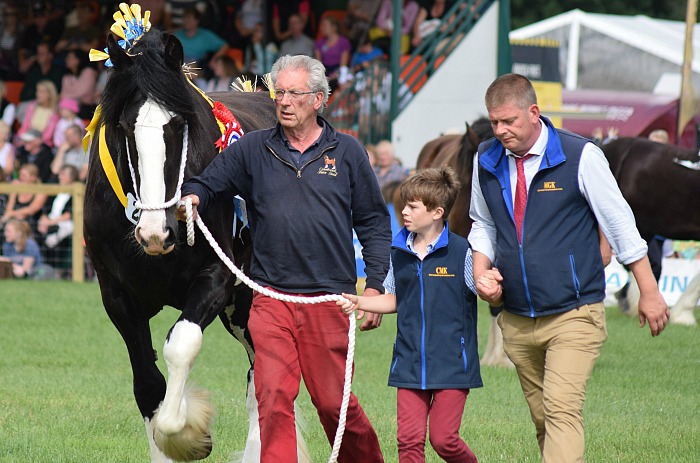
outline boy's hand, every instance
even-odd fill
[[[494,306],[500,305],[502,302],[502,285],[499,283],[504,279],[496,267],[491,269],[486,271],[480,275],[476,282],[476,288],[479,296],[490,304]]]
[[[347,314],[351,314],[358,308],[359,302],[359,296],[355,295],[343,293],[342,296],[347,300],[340,300],[335,302],[340,307],[343,312]]]

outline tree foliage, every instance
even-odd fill
[[[574,9],[578,9],[590,13],[598,13],[622,15],[644,15],[655,18],[685,21],[686,2],[682,0],[557,0],[511,0],[511,28],[516,29],[533,23]]]

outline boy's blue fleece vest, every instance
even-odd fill
[[[544,129],[549,131],[547,145],[538,171],[531,182],[523,223],[521,246],[518,242],[514,222],[508,160],[502,143],[494,139],[483,142],[479,149],[479,180],[483,194],[497,229],[497,241],[494,265],[503,276],[504,307],[511,313],[532,317],[544,316],[567,311],[582,305],[603,301],[605,294],[605,277],[600,252],[597,220],[579,188],[578,171],[582,151],[588,140],[579,136],[553,127],[547,118],[541,117]]]
[[[394,239],[391,254],[395,280],[397,300],[397,333],[389,381],[390,386],[414,389],[468,389],[482,386],[479,363],[476,328],[477,318],[477,304],[476,297],[464,282],[465,258],[469,244],[464,238],[445,230],[439,239],[435,249],[421,260],[405,246],[408,231],[404,228]]]

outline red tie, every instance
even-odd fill
[[[514,217],[519,243],[522,243],[522,226],[527,198],[527,184],[524,172],[524,161],[535,155],[531,153],[521,157],[514,157],[517,170],[517,179],[514,206]]]

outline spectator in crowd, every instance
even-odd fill
[[[360,72],[367,68],[374,59],[382,57],[384,54],[382,50],[374,45],[369,39],[367,39],[359,45],[353,54],[350,63],[350,68],[353,73]]]
[[[213,77],[208,80],[204,90],[207,92],[228,91],[232,90],[231,84],[236,81],[236,79],[242,75],[233,59],[227,55],[222,55],[212,60],[212,65]]]
[[[10,135],[11,131],[9,126],[4,121],[0,121],[0,182],[7,181],[11,179],[14,172],[15,164],[15,146],[10,141]]]
[[[292,14],[297,14],[302,19],[304,26],[304,33],[311,37],[310,20],[310,4],[309,0],[271,0],[271,23],[274,40],[280,44],[292,35],[288,21]]]
[[[639,318],[641,327],[648,321],[652,337],[662,333],[670,314],[653,276],[646,254],[646,245],[636,229],[634,215],[622,195],[601,150],[587,140],[554,127],[549,119],[541,116],[534,87],[526,77],[516,74],[505,74],[494,80],[486,91],[485,102],[495,138],[481,145],[473,173],[470,215],[474,222],[468,237],[473,249],[473,269],[478,295],[493,307],[503,307],[497,319],[502,332],[505,352],[514,365],[529,409],[542,459],[546,463],[584,462],[584,410],[587,384],[607,335],[605,317],[605,275],[601,254],[599,226],[623,263],[628,263],[640,287]],[[548,187],[556,184],[555,193],[546,192]]]
[[[349,66],[352,47],[349,40],[339,32],[339,24],[337,19],[331,16],[327,16],[322,19],[319,25],[320,32],[320,36],[315,43],[315,57],[325,65],[326,69],[327,75],[331,83],[331,90],[335,89],[339,84],[343,84],[349,80]]]
[[[94,113],[96,107],[96,103],[94,99],[97,76],[97,71],[94,66],[90,63],[88,54],[79,49],[69,49],[65,56],[65,63],[67,71],[63,76],[60,97],[64,99],[75,99],[79,104],[78,116],[83,119],[91,119]]]
[[[19,144],[16,151],[16,159],[20,166],[29,163],[37,167],[39,179],[43,182],[48,182],[52,177],[50,166],[53,158],[52,150],[43,141],[40,132],[34,129],[30,129],[18,136]]]
[[[408,177],[409,173],[409,169],[403,167],[395,155],[393,146],[389,140],[382,140],[375,145],[376,161],[374,168],[374,172],[381,189],[388,183],[395,181],[402,181]]]
[[[30,64],[24,73],[23,86],[20,95],[20,103],[17,113],[17,119],[21,121],[24,119],[26,108],[29,102],[37,98],[36,92],[38,83],[42,81],[49,81],[53,83],[54,87],[54,92],[60,93],[64,69],[56,66],[53,62],[53,52],[49,43],[40,43],[37,47],[34,55],[30,56],[27,60]]]
[[[57,194],[52,200],[48,213],[42,214],[38,221],[37,228],[39,241],[45,248],[44,255],[46,263],[56,269],[61,277],[70,278],[72,233],[74,228],[72,217],[72,195],[66,192]],[[59,170],[58,179],[60,185],[69,185],[78,180],[78,171],[73,165],[65,165]]]
[[[153,27],[157,27],[163,29],[167,29],[165,22],[165,18],[166,14],[165,10],[166,6],[166,0],[139,0],[138,2],[141,6],[142,12],[151,11],[149,21]]]
[[[654,141],[658,143],[667,144],[669,143],[669,135],[667,131],[663,129],[656,129],[651,132],[648,136],[648,140]]]
[[[60,118],[57,123],[54,131],[53,140],[53,147],[54,151],[65,142],[66,129],[72,125],[78,125],[83,128],[85,127],[83,120],[78,115],[79,109],[79,105],[77,100],[73,98],[62,98],[59,102],[58,110]]]
[[[383,49],[387,55],[389,52],[389,42],[392,35],[393,27],[393,0],[382,0],[380,8],[375,20],[375,25],[370,29],[369,34],[370,39]],[[401,16],[402,20],[401,25],[401,53],[404,54],[409,51],[411,42],[411,33],[420,8],[418,3],[414,0],[403,0],[403,7]],[[382,45],[377,42],[380,38]]]
[[[200,0],[165,0],[164,11],[164,24],[167,30],[171,32],[184,27],[184,18],[188,10],[196,9],[200,16],[205,14],[207,10],[207,2]]]
[[[21,80],[21,75],[19,71],[19,64],[18,51],[23,25],[19,20],[17,7],[5,4],[2,23],[0,26],[0,79],[11,80]]]
[[[28,193],[10,193],[4,214],[0,218],[0,227],[13,218],[25,220],[28,222],[33,233],[37,233],[37,223],[47,199],[46,194],[26,192]],[[39,171],[36,165],[30,163],[21,165],[16,182],[23,184],[40,184]]]
[[[77,170],[78,174],[77,178],[81,181],[85,182],[87,174],[89,157],[83,149],[82,140],[84,133],[84,128],[81,120],[81,124],[75,124],[71,125],[65,129],[65,140],[58,147],[55,156],[51,163],[51,170],[53,175],[58,175],[61,168],[67,165],[73,167]]]
[[[278,59],[272,69],[278,125],[269,129],[250,132],[219,155],[200,176],[188,180],[182,187],[183,200],[189,200],[202,212],[215,200],[229,201],[238,193],[250,204],[251,224],[255,224],[251,276],[259,284],[289,294],[316,295],[356,291],[356,273],[351,230],[354,226],[361,243],[367,276],[364,295],[379,295],[389,263],[390,218],[377,184],[371,177],[370,168],[361,145],[353,137],[338,132],[320,116],[330,95],[323,65],[312,57],[287,55]],[[349,322],[333,302],[290,304],[256,292],[253,301],[248,325],[255,347],[255,388],[260,418],[261,462],[293,461],[297,458],[293,403],[303,379],[327,436],[332,440],[338,425],[338,405],[341,401],[346,360]],[[356,397],[351,393],[347,412],[346,429],[337,460],[346,462],[378,463],[384,461],[376,434]],[[379,320],[373,316],[360,326],[361,330],[379,327]],[[298,239],[298,236],[322,236],[319,240]],[[177,212],[182,219],[185,210],[182,206]]]
[[[291,34],[287,39],[282,42],[280,49],[280,56],[289,55],[303,55],[311,57],[314,57],[315,49],[314,41],[304,33],[304,23],[302,17],[297,14],[292,14],[288,20],[288,26]]]
[[[419,46],[422,40],[430,35],[437,30],[444,21],[447,22],[446,14],[454,5],[454,0],[433,0],[427,5],[421,6],[413,26],[411,43],[413,47]]]
[[[43,71],[46,71],[47,63],[44,59],[46,55],[40,55],[40,44],[48,44],[52,47],[56,44],[63,31],[64,25],[63,11],[58,8],[54,8],[51,1],[26,2],[30,5],[25,16],[25,28],[19,45],[18,56],[20,73],[26,75],[34,64],[39,63]],[[33,86],[41,78],[51,78],[46,73],[30,82]],[[21,100],[33,99],[33,95],[28,95]],[[49,49],[50,55],[53,60],[53,49]],[[56,84],[60,84],[60,75]]]
[[[73,16],[74,25],[65,28],[60,38],[54,47],[54,51],[56,55],[65,57],[65,53],[69,50],[74,49],[80,50],[87,55],[91,49],[99,49],[101,44],[102,32],[98,25],[99,15],[99,4],[94,0],[77,0],[74,5],[74,9],[69,15]]]
[[[369,30],[378,11],[380,4],[380,0],[349,0],[344,20],[344,29],[346,34],[354,48],[356,48],[367,39]]]
[[[397,388],[397,433],[399,462],[425,462],[426,435],[429,430],[431,447],[446,462],[477,463],[475,455],[459,434],[465,404],[471,388],[483,387],[480,371],[477,343],[477,300],[472,271],[472,253],[465,238],[449,232],[447,218],[460,189],[460,182],[455,171],[449,167],[422,169],[399,186],[403,207],[403,217],[408,224],[395,236],[392,244],[390,268],[384,283],[386,293],[375,297],[366,297],[343,293],[347,300],[336,302],[349,316],[356,310],[382,314],[397,313],[397,332],[388,384]],[[420,267],[427,269],[451,269],[449,277],[436,271],[416,272]]]
[[[268,40],[265,34],[264,24],[258,24],[255,28],[250,42],[247,46],[244,52],[244,56],[245,70],[249,73],[261,76],[269,72],[278,55],[278,51],[274,42]]]
[[[201,14],[197,8],[188,8],[184,14],[182,28],[175,31],[174,35],[181,41],[183,47],[185,64],[194,62],[196,66],[202,69],[212,60],[225,54],[228,50],[229,46],[225,40],[209,29],[200,26],[201,18]]]
[[[6,82],[0,79],[0,120],[4,122],[8,127],[12,128],[15,122],[16,112],[16,105],[12,103],[6,99],[7,87]]]
[[[53,147],[53,134],[60,117],[58,113],[58,104],[59,98],[55,86],[51,80],[43,80],[36,83],[36,100],[30,101],[27,106],[19,129],[17,133],[18,137],[30,130],[34,130],[39,132],[44,143],[50,147]]]
[[[12,262],[13,274],[16,278],[24,278],[31,277],[42,262],[42,258],[39,246],[36,241],[32,238],[32,233],[30,225],[24,220],[16,218],[10,218],[4,225],[4,242],[2,246],[2,255],[1,260]]]
[[[241,48],[245,48],[252,40],[252,37],[257,25],[265,23],[265,4],[264,0],[243,0],[235,17],[234,24],[237,32],[243,43]]]

